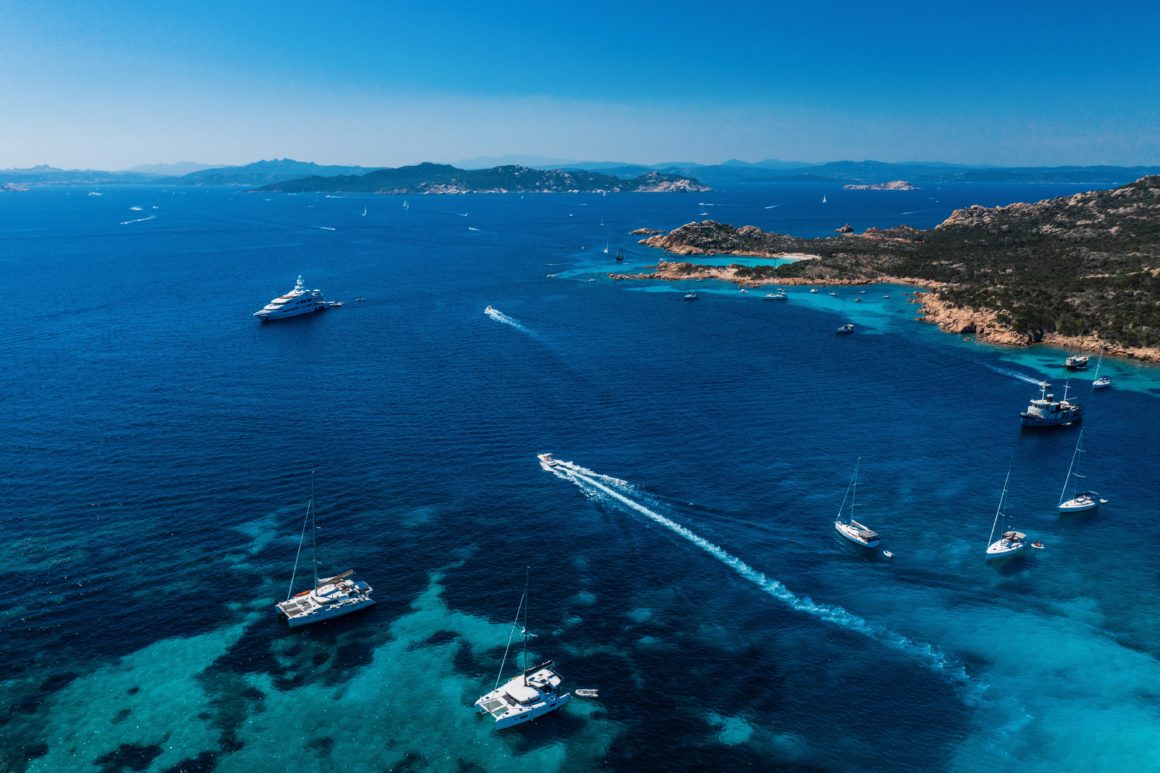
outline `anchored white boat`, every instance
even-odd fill
[[[1073,479],[1085,477],[1078,472],[1079,459],[1084,450],[1082,446],[1083,430],[1081,430],[1073,455],[1057,508],[1062,513],[1070,513],[1088,511],[1096,509],[1102,504],[1106,504],[1108,500],[1102,499],[1098,493],[1090,490],[1082,491],[1078,490],[1078,483],[1072,485]],[[1069,487],[1072,491],[1072,497],[1066,498]]]
[[[1046,392],[1051,385],[1047,382],[1040,382],[1041,390],[1041,397],[1030,400],[1027,410],[1020,413],[1021,421],[1021,426],[1032,428],[1057,427],[1068,427],[1077,424],[1082,420],[1083,410],[1081,405],[1071,402],[1067,399],[1069,385],[1065,384],[1065,393],[1062,400],[1056,401],[1053,394]]]
[[[525,588],[512,628],[514,634],[522,610],[524,615],[523,636],[523,666],[522,673],[500,686],[500,682],[511,643],[510,636],[494,689],[481,697],[474,704],[478,713],[486,713],[494,718],[497,731],[524,724],[567,705],[572,699],[572,693],[561,692],[562,677],[552,669],[552,660],[531,668],[527,667],[527,647],[528,631],[527,624],[528,584],[526,579]],[[541,461],[545,456],[550,460],[550,454],[540,454]]]
[[[1069,370],[1079,370],[1086,369],[1090,358],[1086,355],[1070,355],[1065,360],[1065,368]]]
[[[834,526],[839,535],[858,546],[871,549],[878,547],[880,540],[878,533],[853,519],[860,464],[860,457],[841,504]],[[842,514],[848,498],[850,503],[847,520],[842,521]]]
[[[772,301],[783,301],[788,300],[788,296],[786,292],[783,288],[778,288],[764,296],[763,300]]]
[[[1100,370],[1102,363],[1102,350],[1098,358],[1092,386],[1093,389],[1102,389],[1111,386],[1112,380],[1106,375],[1100,375]]]
[[[853,334],[855,330],[855,325],[852,323],[845,323],[836,329],[835,333],[839,335],[846,335]]]
[[[698,300],[698,293],[695,291],[691,291],[684,294],[683,300],[688,301],[694,301]]]
[[[309,290],[304,287],[302,276],[298,276],[295,287],[289,292],[272,300],[261,309],[252,315],[264,322],[279,320],[316,312],[342,305],[337,302],[328,302],[323,299],[321,291],[317,289]]]
[[[331,577],[319,578],[318,573],[314,480],[312,474],[311,493],[294,568],[286,600],[276,604],[278,611],[285,616],[290,627],[297,627],[347,615],[374,605],[375,601],[370,596],[373,590],[365,581],[353,580],[354,570],[348,570]],[[300,556],[308,524],[311,534],[313,584],[311,589],[292,595]]]
[[[1000,518],[1007,519],[1003,509],[1008,489],[1008,485],[1010,474],[1009,468],[993,524],[986,551],[986,560],[998,560],[1012,557],[1023,552],[1027,545],[1026,540],[1027,535],[1021,532],[1010,530],[1003,532],[999,540],[993,540]]]

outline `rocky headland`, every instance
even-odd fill
[[[784,265],[709,267],[688,262],[662,261],[654,272],[631,278],[682,279],[691,275],[722,279],[744,285],[777,284],[852,284],[882,282],[910,284],[930,290],[917,295],[924,319],[947,331],[999,344],[1024,346],[1040,342],[1087,351],[1104,351],[1160,363],[1160,176],[1150,176],[1123,187],[1031,203],[989,208],[974,206],[958,210],[933,229],[919,230],[905,226],[807,239],[766,232],[754,226],[737,227],[713,221],[694,222],[641,241],[677,256],[724,254],[797,259]]]

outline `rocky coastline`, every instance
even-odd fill
[[[844,226],[836,236],[807,239],[766,232],[750,224],[738,227],[709,220],[689,223],[667,233],[651,234],[640,242],[674,256],[723,255],[792,259],[789,264],[704,266],[691,261],[660,260],[648,273],[609,275],[614,278],[666,280],[715,279],[747,287],[767,285],[840,285],[881,283],[902,284],[927,290],[915,298],[922,308],[921,319],[948,332],[999,345],[1023,347],[1040,344],[1160,363],[1160,176],[1152,176],[1120,188],[1003,207],[970,207],[957,210],[934,229],[920,230],[905,226],[856,233]]]
[[[878,191],[905,191],[918,190],[918,188],[909,182],[904,180],[895,180],[882,183],[864,184],[849,184],[843,185],[843,189],[847,190]]]

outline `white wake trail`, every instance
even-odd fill
[[[485,315],[498,322],[508,325],[525,334],[538,340],[542,340],[540,335],[517,320],[490,306],[485,309]]]
[[[1038,386],[1042,385],[1044,381],[1019,372],[1014,370],[987,365],[987,368],[998,374]]]
[[[541,461],[541,467],[559,477],[572,482],[591,498],[598,494],[611,499],[661,525],[700,548],[770,595],[793,609],[876,640],[922,660],[930,669],[942,673],[957,683],[966,683],[969,679],[963,667],[946,656],[934,646],[917,641],[867,621],[838,606],[819,603],[793,593],[780,582],[767,576],[727,551],[673,520],[641,504],[622,492],[635,490],[625,481],[600,474],[571,462],[554,460],[550,462]]]
[[[156,219],[156,216],[150,216],[128,220],[119,222],[122,225],[126,225],[135,223],[144,222]]]

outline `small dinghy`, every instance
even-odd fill
[[[1031,547],[1034,549],[1041,550],[1045,547],[1042,542],[1037,540],[1031,543]]]
[[[883,556],[888,559],[892,559],[894,556],[893,551],[883,549],[882,554]]]
[[[581,688],[579,689],[574,689],[573,692],[577,697],[592,698],[597,698],[599,697],[597,689],[587,688]]]

